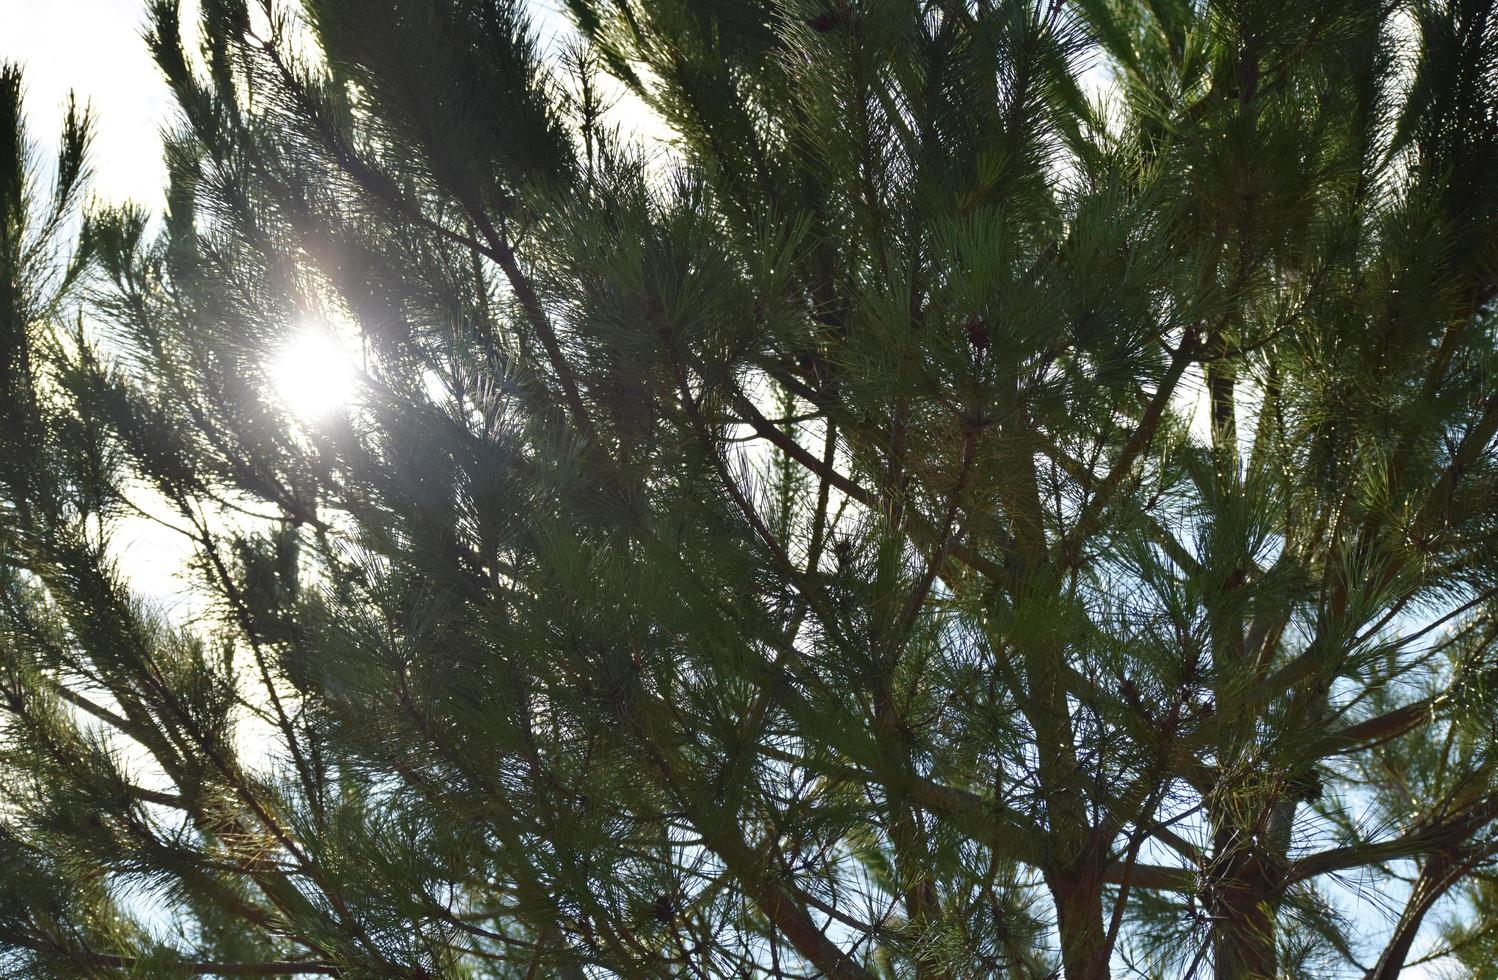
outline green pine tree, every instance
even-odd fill
[[[153,0],[148,43],[179,105],[166,213],[80,207],[89,123],[70,111],[49,194],[21,122],[19,74],[0,71],[0,966],[6,976],[678,977],[1393,977],[1422,956],[1493,978],[1498,897],[1498,3],[1473,0],[569,0],[570,40],[545,44],[517,0],[201,0],[201,32],[184,31],[176,0]],[[120,565],[117,528],[140,508],[191,541],[202,615],[173,615],[138,599]],[[317,418],[291,412],[274,372],[309,330],[346,349],[355,395]],[[620,134],[620,100],[659,121],[665,149]],[[338,354],[312,368],[332,386]]]

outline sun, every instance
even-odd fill
[[[275,355],[268,372],[275,393],[291,412],[307,423],[320,421],[348,403],[355,389],[355,366],[347,350],[332,333],[323,328],[308,327],[293,335]]]

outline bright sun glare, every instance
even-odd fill
[[[292,412],[305,421],[318,421],[349,401],[353,392],[355,377],[353,364],[347,352],[327,330],[307,327],[289,340],[276,356],[270,367],[270,377],[277,394]]]

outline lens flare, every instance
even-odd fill
[[[324,329],[308,328],[291,338],[275,357],[270,366],[269,375],[276,394],[293,414],[308,422],[318,422],[348,403],[354,392],[355,368],[349,353],[330,332]]]

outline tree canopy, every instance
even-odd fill
[[[176,99],[166,212],[85,204],[89,117],[72,109],[47,172],[22,123],[20,73],[0,71],[0,971],[10,976],[681,977],[1392,977],[1421,958],[1482,978],[1498,960],[1498,313],[1498,8],[1476,0],[568,0],[569,32],[544,36],[517,0],[204,0],[192,31],[175,0],[151,0],[146,41]],[[144,509],[191,543],[199,616],[146,603],[121,569],[117,527]],[[353,374],[354,395],[316,418],[291,410],[273,367],[311,333]],[[648,118],[663,142],[630,135],[629,120]]]

